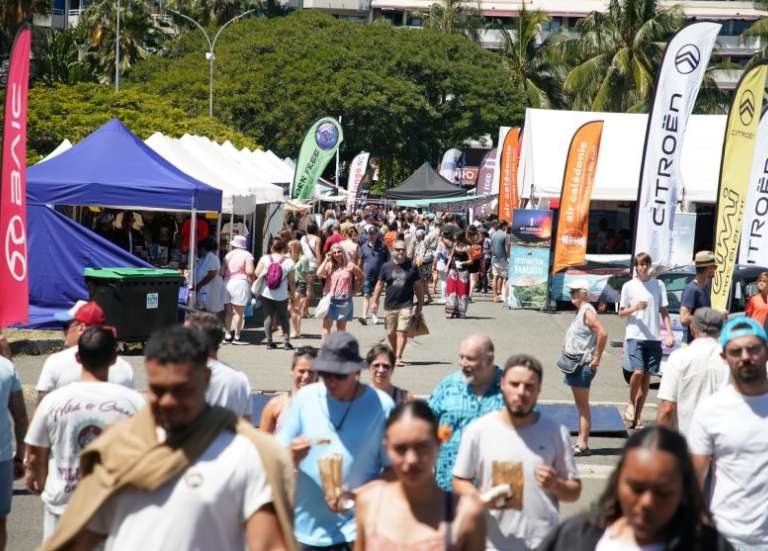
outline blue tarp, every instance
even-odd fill
[[[29,271],[30,311],[28,327],[44,327],[61,326],[53,317],[54,312],[68,309],[78,300],[88,300],[88,293],[83,274],[85,267],[153,267],[147,263],[110,242],[83,226],[47,206],[29,205],[27,211],[29,234]]]
[[[65,152],[54,158],[30,167],[27,172],[27,196],[29,205],[68,205],[116,207],[151,208],[175,210],[221,211],[222,192],[207,185],[184,173],[148,147],[118,120],[113,119]]]

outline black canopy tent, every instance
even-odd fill
[[[450,182],[439,174],[426,162],[425,162],[401,184],[394,188],[387,190],[386,195],[387,199],[401,200],[456,197],[465,195],[465,190],[459,186]]]

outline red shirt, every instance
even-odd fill
[[[187,252],[189,248],[190,235],[191,231],[191,218],[184,221],[181,230],[182,241],[181,244],[181,252]],[[197,218],[196,223],[196,242],[198,243],[209,236],[209,230],[208,223],[203,219]]]
[[[765,296],[760,293],[758,293],[749,298],[745,308],[745,314],[749,317],[757,321],[761,325],[765,326],[766,317],[768,317],[768,302]]]

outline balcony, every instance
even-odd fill
[[[718,53],[722,55],[728,55],[751,56],[761,49],[761,37],[753,36],[746,37],[738,36],[718,36],[717,41]]]

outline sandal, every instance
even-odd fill
[[[405,366],[405,362],[401,359],[397,359],[395,363],[395,367],[403,367]]]
[[[573,445],[573,455],[576,457],[587,457],[592,455],[591,449],[587,447],[588,448],[583,448],[577,445]]]
[[[630,426],[633,425],[635,421],[634,418],[634,409],[632,404],[627,404],[624,410],[623,417],[624,423]]]

